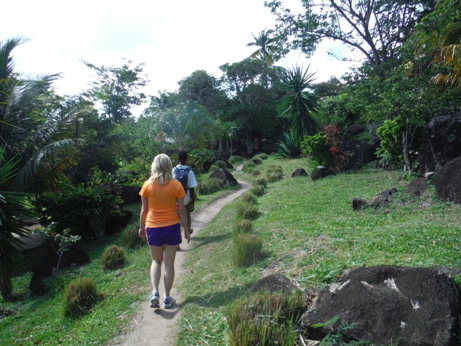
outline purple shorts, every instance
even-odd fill
[[[171,246],[173,246],[181,244],[182,240],[180,228],[180,223],[173,225],[164,227],[150,228],[146,228],[147,237],[147,241],[149,245],[159,247],[165,244]]]

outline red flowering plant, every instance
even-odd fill
[[[336,171],[340,171],[346,167],[348,162],[348,157],[351,155],[346,150],[342,148],[342,132],[340,127],[329,124],[329,125],[324,126],[323,131],[327,144],[331,146],[329,150],[332,154],[334,158],[334,163]]]

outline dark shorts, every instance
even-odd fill
[[[180,223],[173,225],[164,227],[152,228],[146,228],[147,236],[147,241],[149,245],[153,246],[157,246],[159,247],[165,244],[171,246],[179,245],[182,241],[180,227]]]

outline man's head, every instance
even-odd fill
[[[182,150],[178,152],[178,156],[179,162],[183,165],[185,165],[187,161],[187,151]]]

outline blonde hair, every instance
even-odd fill
[[[172,164],[171,160],[167,155],[163,154],[158,154],[154,159],[151,166],[151,175],[149,179],[150,182],[154,182],[155,180],[161,185],[167,184],[172,178]]]

